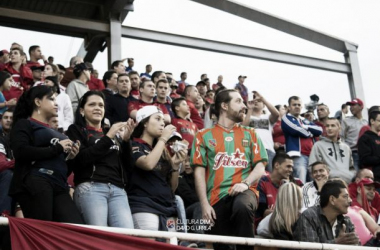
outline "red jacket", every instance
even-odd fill
[[[101,91],[101,90],[105,89],[105,87],[102,80],[96,78],[92,76],[91,76],[89,81],[87,81],[87,84],[90,90],[97,90]]]
[[[22,65],[20,66],[20,70],[19,72],[17,71],[13,68],[11,63],[8,63],[1,66],[0,70],[4,71],[8,71],[11,74],[14,81],[9,91],[3,91],[4,96],[6,100],[9,100],[14,98],[18,99],[22,94],[23,92],[27,90],[32,86],[33,86],[33,77],[32,72],[28,66]]]
[[[190,118],[197,126],[198,130],[200,130],[204,128],[204,122],[201,117],[198,111],[195,107],[194,103],[192,101],[186,100],[187,103],[190,109]]]

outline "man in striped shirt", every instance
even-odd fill
[[[258,206],[257,182],[264,173],[267,156],[265,148],[253,128],[245,127],[238,124],[244,120],[246,107],[240,94],[235,90],[223,90],[215,97],[215,114],[219,120],[213,128],[200,130],[193,143],[191,158],[191,164],[195,169],[195,177],[197,193],[201,203],[203,218],[212,225],[211,230],[207,233],[223,235],[246,237],[254,237],[254,214]],[[237,249],[246,249],[247,247],[237,246]],[[218,250],[218,245],[213,247]]]

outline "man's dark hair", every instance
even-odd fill
[[[148,64],[147,66],[146,64],[146,68],[150,66],[151,66],[151,64]]]
[[[126,76],[129,77],[129,75],[130,74],[124,73],[118,75],[117,81],[119,81],[120,77]]]
[[[181,78],[184,74],[188,74],[186,72],[182,72],[180,75]]]
[[[379,114],[380,116],[380,111],[374,111],[370,113],[369,114],[369,126],[371,126],[371,120],[375,121],[378,116]]]
[[[296,96],[291,96],[288,100],[288,105],[290,106],[292,100],[300,100],[300,97]]]
[[[368,116],[370,116],[370,113],[374,111],[380,111],[380,106],[374,105],[376,106],[371,106],[368,111]]]
[[[41,46],[38,45],[33,45],[29,47],[29,51],[28,52],[30,56],[31,54],[34,50],[35,50]]]
[[[276,107],[275,108],[279,111],[281,107],[282,106],[284,105],[279,104],[274,106]]]
[[[49,55],[48,60],[50,59],[54,59],[54,57],[52,56],[50,56]]]
[[[183,97],[178,97],[180,98],[177,98],[172,101],[171,107],[173,112],[177,115],[176,110],[175,108],[179,106],[182,101],[186,101],[187,100]]]
[[[223,103],[229,103],[232,99],[230,93],[237,92],[236,90],[232,89],[226,89],[221,91],[215,96],[215,100],[214,105],[211,105],[212,109],[211,107],[210,112],[212,111],[218,119],[222,110],[221,106],[222,104]]]
[[[130,71],[128,74],[128,76],[135,75],[139,76],[139,73],[136,71]]]
[[[203,76],[208,75],[205,73],[203,74],[202,74],[200,78],[201,78],[202,80]]]
[[[102,80],[106,88],[108,85],[107,80],[110,80],[112,76],[112,75],[116,73],[114,70],[108,70],[110,71],[106,71],[103,76],[103,79]]]
[[[160,81],[159,79],[155,85],[156,85],[156,89],[160,83],[164,83],[169,84],[169,82],[165,79],[160,79]]]
[[[343,182],[342,182],[338,180],[328,180],[324,185],[320,193],[320,204],[321,208],[323,208],[327,206],[331,195],[337,198],[338,198],[341,192],[341,189],[346,189],[346,187]]]
[[[342,104],[341,106],[341,110],[346,108],[347,106],[347,104]]]
[[[190,84],[186,86],[183,92],[183,96],[186,98],[187,95],[190,91],[192,87],[196,88],[195,87],[194,85],[190,85]]]
[[[163,73],[165,72],[161,71],[155,71],[152,75],[151,80],[154,81],[154,79]]]
[[[119,66],[120,63],[124,63],[123,62],[122,60],[118,60],[114,61],[111,65],[111,68],[114,69],[114,68]]]
[[[146,83],[149,82],[153,82],[153,81],[148,79],[144,79],[144,80],[140,82],[139,89],[142,88],[144,88]]]
[[[281,164],[287,160],[287,159],[292,160],[292,159],[288,154],[281,152],[277,152],[272,161],[272,169],[274,169],[275,163]]]

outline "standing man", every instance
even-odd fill
[[[326,122],[329,116],[330,112],[328,106],[325,104],[318,104],[317,107],[317,113],[318,119],[319,120],[315,121],[315,124],[321,127],[322,127],[323,131],[322,136],[326,137]]]
[[[342,104],[341,108],[342,109],[336,112],[334,117],[338,119],[341,122],[345,119],[347,114],[348,114],[348,105],[344,104]]]
[[[126,73],[126,69],[124,65],[124,62],[121,60],[117,60],[112,63],[111,68],[112,69],[119,75],[120,74],[122,74]]]
[[[79,104],[79,101],[82,96],[88,91],[89,91],[88,85],[86,84],[87,82],[90,78],[90,70],[86,67],[85,63],[80,63],[75,65],[73,72],[76,78],[68,85],[66,89],[66,93],[69,95],[72,105],[73,112],[75,118],[75,113]]]
[[[62,86],[67,87],[69,83],[75,79],[76,78],[73,72],[74,68],[76,64],[83,63],[83,58],[76,56],[75,56],[70,59],[69,66],[70,67],[66,68],[66,71],[64,76],[60,83],[61,83]]]
[[[172,118],[174,118],[174,114],[171,107],[171,103],[168,99],[167,96],[170,88],[169,85],[168,81],[165,79],[161,79],[157,81],[156,86],[156,91],[157,95],[154,99],[158,106],[162,110],[167,110],[170,116],[170,118],[169,123],[170,123]]]
[[[197,193],[201,203],[203,218],[213,225],[208,233],[222,235],[245,237],[254,237],[254,215],[258,205],[258,196],[256,185],[261,176],[265,173],[265,166],[267,159],[265,148],[253,128],[244,127],[238,124],[244,120],[246,107],[240,94],[234,90],[223,90],[216,96],[215,105],[215,111],[218,121],[216,125],[209,129],[205,129],[197,133],[191,152],[191,164],[194,169]],[[252,249],[252,246],[237,246],[237,249]]]
[[[131,88],[130,95],[132,98],[136,99],[136,100],[140,98],[139,85],[140,87],[140,79],[139,75],[137,71],[131,71],[128,73],[131,84]],[[148,79],[146,80],[150,80],[152,79]]]
[[[30,46],[29,51],[29,56],[30,60],[26,62],[28,67],[35,66],[37,66],[38,67],[42,65],[39,62],[39,60],[43,60],[44,64],[43,65],[48,63],[48,62],[43,54],[42,54],[40,46],[36,45],[32,45],[34,46]]]
[[[187,77],[187,73],[186,72],[182,72],[180,76],[181,79],[178,81],[177,82],[179,87],[178,88],[177,93],[182,95],[184,91],[185,87],[189,84],[186,81]]]
[[[303,183],[306,183],[308,172],[307,170],[308,166],[309,156],[314,143],[313,137],[322,135],[322,128],[307,120],[300,117],[302,103],[300,98],[296,96],[292,96],[288,100],[289,105],[287,114],[283,116],[281,124],[282,129],[285,136],[286,152],[289,155],[293,157],[294,165],[294,176],[300,178]]]
[[[248,76],[244,76],[240,75],[238,78],[238,80],[239,82],[235,85],[235,89],[240,89],[240,92],[245,103],[249,102],[248,101],[248,89],[244,84],[244,82],[247,77]]]
[[[198,130],[200,130],[204,128],[204,122],[200,115],[198,110],[196,109],[195,104],[197,102],[199,95],[199,93],[196,87],[192,85],[188,85],[185,89],[183,94],[185,98],[190,109],[190,118],[197,126]]]
[[[380,111],[374,111],[369,114],[369,124],[372,130],[366,131],[363,135],[359,140],[358,145],[358,151],[362,167],[371,167],[376,181],[380,181],[380,138],[379,134],[380,130]]]
[[[327,164],[330,169],[330,177],[335,178],[342,178],[346,183],[350,183],[356,172],[353,163],[351,152],[351,150],[347,144],[343,143],[338,139],[340,131],[340,125],[339,121],[335,118],[327,118],[326,123],[326,137],[321,137],[321,139],[315,143],[311,151],[309,159],[309,166],[316,162],[323,162]]]
[[[207,91],[207,84],[203,81],[199,81],[196,85],[196,87],[198,91],[200,96],[205,100]]]
[[[144,78],[148,80],[151,80],[152,76],[150,74],[152,71],[152,67],[149,63],[147,66],[146,64],[146,69],[145,73],[141,73],[140,76],[142,78]]]
[[[273,126],[277,121],[279,117],[279,113],[277,109],[270,103],[259,93],[257,91],[253,91],[254,96],[254,100],[247,103],[248,111],[245,119],[242,125],[253,127],[260,137],[266,149],[268,156],[268,160],[267,171],[272,172],[272,161],[275,155],[274,144],[272,134]],[[263,111],[266,106],[271,114],[263,114]]]
[[[133,71],[134,61],[134,59],[132,58],[127,58],[128,68],[127,66],[125,70],[128,74],[128,72]]]
[[[363,103],[359,98],[355,98],[350,102],[345,103],[350,106],[350,111],[353,116],[347,117],[342,121],[342,128],[340,136],[343,141],[351,147],[355,170],[359,170],[359,157],[357,143],[360,130],[362,127],[368,124],[368,121],[363,118],[362,113],[363,107]]]
[[[221,75],[219,75],[217,79],[217,83],[216,83],[212,85],[212,88],[215,92],[218,88],[223,87],[224,87],[223,82],[222,84],[223,80],[223,76]]]

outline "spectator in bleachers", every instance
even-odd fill
[[[45,57],[42,53],[40,46],[36,45],[32,45],[34,46],[30,46],[29,51],[29,56],[30,60],[29,61],[28,60],[26,65],[29,67],[34,66],[41,66],[41,64],[39,62],[39,60],[42,60],[44,64],[42,64],[43,65],[48,63],[48,62]]]
[[[265,169],[270,172],[272,171],[272,160],[275,155],[274,144],[272,134],[273,126],[279,117],[279,113],[275,107],[269,102],[257,91],[253,91],[254,99],[247,103],[248,110],[245,119],[242,124],[254,128],[256,132],[260,137],[266,149],[268,156],[268,164]],[[263,111],[266,106],[270,113],[271,114],[263,114]]]
[[[11,100],[6,100],[3,94],[4,91],[9,91],[13,82],[13,78],[12,77],[8,72],[4,71],[0,71],[0,115],[4,113],[9,107],[13,107],[15,106],[17,102],[16,98],[10,99]]]
[[[50,127],[51,128],[57,131],[61,131],[59,129],[59,125],[58,114],[57,116],[53,116],[53,117],[49,119],[48,124]]]
[[[74,161],[74,181],[76,186],[74,196],[74,200],[76,205],[81,212],[86,223],[92,225],[118,227],[129,228],[133,228],[133,223],[127,195],[124,189],[127,184],[129,176],[127,174],[134,166],[134,160],[131,153],[132,149],[129,140],[135,125],[132,120],[128,120],[128,122],[116,123],[112,125],[108,132],[103,131],[103,124],[105,103],[105,98],[102,92],[94,91],[90,91],[83,95],[76,113],[75,124],[69,127],[67,134],[71,140],[80,142],[81,148],[77,156]]]
[[[178,86],[178,88],[177,93],[181,95],[185,95],[184,94],[185,87],[189,85],[186,81],[187,77],[187,73],[186,72],[182,72],[180,75],[180,79],[181,78],[178,82],[177,80]]]
[[[55,77],[56,79],[56,81],[58,81],[59,73],[59,69],[57,65],[48,63],[44,66],[41,66],[45,69],[42,72],[42,74],[41,81],[35,82],[33,86],[37,86],[43,84],[44,84],[44,79],[45,81],[46,77]],[[33,66],[31,67],[35,67],[37,66]]]
[[[47,60],[49,64],[50,63],[53,64],[54,62],[54,57],[53,56],[49,56]]]
[[[124,65],[124,61],[120,60],[118,60],[114,61],[111,65],[111,69],[115,71],[118,75],[121,74],[125,74],[126,72],[126,67]],[[107,84],[103,81],[105,85]]]
[[[366,125],[364,125],[360,130],[358,137],[358,142],[359,140],[365,132],[371,130],[371,126],[368,124]],[[377,106],[372,106],[368,111],[368,117],[370,117],[370,114],[374,111],[380,111],[380,106],[379,106],[375,105]]]
[[[213,90],[209,90],[206,92],[206,96],[205,100],[206,104],[208,107],[212,104],[214,103],[215,93],[215,91]]]
[[[210,129],[206,129],[197,133],[191,152],[191,165],[194,169],[197,192],[202,208],[203,218],[214,225],[208,233],[222,235],[245,237],[254,237],[254,215],[258,205],[257,198],[258,194],[255,185],[265,172],[265,165],[267,161],[267,155],[264,146],[254,130],[237,124],[243,121],[246,107],[241,96],[234,90],[222,90],[216,96],[214,112],[218,119],[218,123]],[[248,246],[237,246],[237,249],[252,249]]]
[[[315,162],[311,164],[311,168],[310,170],[313,181],[308,182],[304,185],[302,189],[303,197],[303,208],[307,208],[311,207],[315,205],[319,205],[320,198],[319,195],[323,186],[327,181],[329,179],[329,175],[330,169],[325,163],[318,161]]]
[[[318,136],[322,134],[322,128],[300,117],[302,103],[300,98],[296,96],[291,96],[288,101],[289,107],[289,113],[283,116],[281,125],[284,135],[285,135],[286,151],[287,154],[293,157],[294,165],[294,176],[300,178],[303,183],[305,183],[307,178],[308,172],[308,166],[309,156],[314,142],[312,137]]]
[[[136,119],[136,115],[137,111],[143,107],[152,105],[160,107],[160,108],[164,115],[164,119],[166,124],[170,124],[170,115],[165,106],[163,106],[154,102],[154,98],[156,94],[155,84],[150,80],[144,80],[140,85],[139,91],[140,93],[140,99],[136,100],[131,100],[128,107],[128,113],[129,115],[132,119]]]
[[[62,81],[64,77],[66,72],[66,68],[62,65],[61,64],[57,64],[59,71],[58,79],[59,85],[61,92],[66,92],[66,86],[65,88],[62,84],[61,86],[61,81]]]
[[[131,175],[128,192],[135,228],[138,229],[168,231],[166,224],[167,218],[176,216],[176,202],[174,194],[178,184],[179,170],[180,165],[185,160],[187,153],[187,149],[182,149],[175,153],[171,158],[166,148],[166,144],[175,130],[174,125],[168,125],[165,127],[164,117],[162,111],[155,106],[149,105],[138,110],[136,116],[137,126],[132,135],[133,140],[132,147],[133,156],[136,162],[136,166]]]
[[[364,178],[357,183],[356,184],[356,188],[357,186],[355,198],[352,198],[352,201],[351,206],[357,206],[364,209],[375,221],[378,221],[378,218],[379,214],[376,208],[371,205],[371,203],[375,197],[376,189],[380,188],[380,183],[376,182],[369,178]]]
[[[107,99],[107,103],[105,112],[105,116],[109,121],[111,125],[117,122],[125,122],[129,119],[128,112],[128,108],[129,102],[131,98],[129,94],[131,89],[130,77],[126,74],[119,74],[117,81],[117,85],[118,93],[114,95]]]
[[[345,103],[350,106],[350,111],[353,116],[346,117],[342,122],[342,127],[340,136],[343,142],[344,142],[351,148],[354,166],[357,171],[359,168],[359,157],[357,145],[359,132],[362,127],[368,124],[368,121],[364,119],[362,115],[362,111],[364,106],[363,102],[358,98],[355,98],[350,102]]]
[[[380,180],[380,135],[379,137],[380,129],[380,111],[371,111],[369,118],[369,124],[371,128],[370,130],[366,131],[363,135],[359,140],[358,145],[358,152],[359,154],[361,167],[371,167],[373,171],[376,182]]]
[[[21,96],[14,112],[14,124],[11,133],[11,146],[15,159],[15,164],[14,173],[9,193],[14,199],[20,203],[23,213],[26,218],[81,224],[83,223],[81,216],[70,196],[67,181],[67,177],[69,173],[68,167],[79,151],[79,144],[74,143],[64,135],[54,130],[50,129],[47,123],[52,117],[57,115],[57,106],[54,93],[50,87],[42,85],[31,88]]]
[[[327,181],[320,192],[320,206],[314,206],[309,208],[302,213],[295,225],[295,229],[293,231],[293,240],[300,241],[322,243],[352,245],[359,245],[359,239],[355,232],[355,228],[349,217],[342,216],[347,213],[351,200],[346,187],[342,181],[333,180],[335,181]]]
[[[223,82],[222,84],[223,80],[223,76],[221,75],[219,75],[217,81],[218,82],[212,85],[212,90],[216,91],[218,88],[223,87],[224,87]]]
[[[196,85],[196,87],[200,96],[204,99],[206,98],[207,88],[207,86],[205,82],[203,81],[199,81]]]
[[[106,102],[109,97],[117,93],[118,92],[117,85],[118,74],[113,70],[108,70],[110,71],[106,71],[103,76],[103,82],[105,86],[105,89],[102,90],[106,98]]]
[[[205,82],[207,88],[207,92],[209,90],[211,90],[211,86],[210,79],[208,78],[206,78],[202,81]]]
[[[85,64],[86,63],[81,62],[83,63],[76,64],[73,70],[73,72],[76,78],[72,81],[70,83],[67,87],[66,92],[70,98],[72,105],[73,112],[75,113],[77,109],[80,98],[89,90],[88,87],[87,82],[90,78],[90,72],[87,68]]]
[[[150,74],[152,71],[152,67],[149,63],[147,66],[146,64],[146,68],[145,73],[141,73],[140,76],[140,78],[144,78],[148,80],[151,80],[152,76]]]
[[[205,73],[203,74],[201,74],[200,79],[202,81],[207,78],[207,74]]]
[[[341,122],[345,119],[347,114],[348,114],[348,105],[346,104],[342,104],[341,106],[341,110],[340,110],[336,112],[334,117],[338,119]]]
[[[101,91],[105,89],[105,87],[103,81],[99,79],[98,78],[98,74],[96,74],[97,76],[95,76],[94,71],[95,73],[95,69],[94,69],[92,64],[88,62],[85,62],[86,66],[90,71],[90,80],[86,82],[90,90],[97,90]]]
[[[176,128],[177,132],[181,134],[182,138],[188,142],[189,144],[189,148],[190,150],[193,143],[193,140],[195,135],[198,130],[196,125],[189,119],[190,109],[186,102],[185,98],[181,97],[173,100],[172,104],[172,109],[175,114],[175,118],[172,119],[172,123]]]
[[[24,50],[22,45],[18,43],[14,42],[11,44],[11,46],[10,50],[13,50],[11,49],[17,48],[23,51]]]
[[[257,189],[259,193],[259,203],[255,218],[257,223],[258,222],[273,212],[277,197],[277,194],[280,187],[284,182],[290,181],[290,178],[293,172],[293,161],[291,157],[284,153],[276,154],[273,160],[273,169],[272,173],[265,175],[261,177],[258,183]],[[295,179],[295,183],[300,186],[304,185],[299,179]]]
[[[132,58],[127,58],[127,60],[128,68],[127,66],[125,70],[127,74],[129,72],[132,71],[133,71],[134,61],[134,59]]]
[[[171,91],[170,96],[173,100],[174,99],[182,97],[181,95],[177,94],[178,84],[174,79],[171,79],[170,84]]]
[[[197,100],[194,104],[194,105],[197,110],[199,114],[202,119],[203,120],[204,120],[205,114],[206,109],[204,99],[200,96],[198,96]],[[204,122],[203,123],[204,125]]]
[[[57,78],[52,76],[47,76],[44,84],[48,86],[53,87],[54,91],[56,94],[56,102],[58,106],[57,119],[58,117],[58,129],[62,132],[67,131],[68,128],[74,121],[73,111],[70,98],[65,92],[61,92],[61,91],[59,87],[59,83],[57,82]]]
[[[5,50],[1,50],[0,53],[0,67],[3,64],[5,64],[9,62],[10,60],[9,51],[4,49]]]
[[[170,123],[172,118],[174,118],[174,114],[171,107],[171,102],[168,100],[167,95],[169,91],[170,87],[168,81],[165,79],[161,79],[156,82],[156,96],[154,99],[155,103],[156,101],[158,108],[159,106],[161,110],[165,110],[165,108],[170,116],[170,120],[167,122]]]
[[[274,148],[276,152],[280,151],[284,151],[285,143],[285,137],[281,127],[281,122],[282,118],[286,113],[287,110],[285,109],[284,105],[276,105],[275,107],[277,110],[279,114],[278,120],[276,122],[273,126],[273,136]]]
[[[346,183],[350,183],[356,172],[353,163],[352,155],[351,154],[351,150],[348,145],[342,142],[338,139],[340,132],[340,125],[339,121],[335,118],[327,118],[324,124],[326,131],[325,137],[321,137],[320,140],[315,143],[311,151],[309,158],[309,165],[311,165],[316,161],[323,162],[329,166],[330,172],[330,177],[335,177],[342,178]]]
[[[0,123],[1,127],[0,138],[0,214],[4,213],[10,215],[11,215],[11,202],[12,200],[8,193],[11,181],[13,174],[13,170],[15,162],[14,159],[13,154],[10,147],[10,138],[9,136],[12,125],[13,117],[13,110],[7,110],[2,114]]]
[[[188,85],[184,90],[183,94],[185,98],[190,109],[190,119],[196,124],[198,129],[200,130],[204,128],[204,122],[201,117],[198,111],[195,106],[195,103],[198,99],[199,95],[198,91],[196,87],[192,85]]]
[[[152,74],[152,78],[151,79],[155,85],[158,81],[158,80],[162,79],[166,79],[166,75],[165,72],[161,71],[156,71]]]
[[[20,48],[14,47],[16,48],[11,49],[10,54],[11,59],[9,63],[1,65],[0,71],[4,70],[9,72],[12,76],[13,80],[12,85],[9,91],[5,90],[3,94],[6,100],[10,100],[14,98],[18,99],[24,91],[28,90],[33,84],[33,77],[30,68],[23,64],[23,58],[22,54],[24,53]]]
[[[329,107],[325,104],[322,103],[317,105],[317,112],[318,120],[315,121],[315,124],[321,127],[322,127],[323,131],[321,136],[325,137],[327,135],[326,132],[326,123],[329,117],[330,112]]]
[[[244,101],[246,104],[248,101],[248,89],[244,84],[244,82],[247,77],[248,76],[244,76],[240,75],[238,78],[238,82],[235,86],[235,89],[238,88],[240,89],[240,94],[241,94]]]
[[[34,84],[32,85],[39,85],[41,83],[42,79],[42,72],[44,71],[45,67],[46,66],[31,66],[30,68],[32,72],[33,80]]]
[[[75,56],[71,58],[69,64],[70,64],[68,68],[66,68],[65,74],[63,78],[59,83],[65,87],[67,87],[71,81],[72,82],[75,78],[76,80],[76,77],[73,71],[76,64],[84,63],[83,62],[83,58],[76,56]]]
[[[140,94],[139,90],[140,84],[141,83],[140,78],[137,71],[131,71],[128,73],[131,84],[131,87],[130,96],[137,100],[140,99]],[[150,80],[149,78],[148,80]]]

